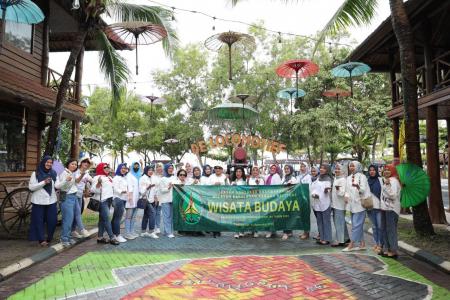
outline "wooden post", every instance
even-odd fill
[[[82,95],[82,91],[81,87],[82,81],[82,75],[84,55],[84,48],[82,48],[77,58],[76,64],[75,75],[75,80],[76,84],[74,94],[75,92],[75,99],[79,105]],[[78,159],[80,150],[80,121],[76,120],[72,120],[71,146],[71,158]]]
[[[450,186],[450,151],[450,147],[449,143],[450,139],[450,118],[448,118],[446,119],[447,133],[447,154],[448,160],[449,162],[447,166],[447,170],[448,186]],[[450,206],[449,204],[448,212],[450,212]]]
[[[50,6],[49,1],[43,1],[42,7],[45,17],[43,25],[43,38],[42,53],[41,76],[41,83],[43,86],[47,86],[48,82],[48,75],[49,53],[49,20],[50,10],[49,6]]]
[[[395,158],[399,158],[399,118],[395,118],[392,120],[393,136],[393,157]]]

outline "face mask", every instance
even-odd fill
[[[134,172],[138,172],[139,171],[139,167],[134,166],[133,168]]]

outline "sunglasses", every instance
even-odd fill
[[[179,176],[187,177],[186,176],[188,175],[186,174],[181,174]]]
[[[108,166],[106,166],[102,169],[109,169],[111,167]]]

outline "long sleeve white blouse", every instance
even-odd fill
[[[31,197],[31,203],[39,205],[49,205],[57,202],[56,192],[55,191],[55,182],[52,182],[52,185],[51,194],[50,196],[44,188],[45,184],[45,181],[38,182],[35,172],[33,172],[30,178],[29,185],[29,190],[32,192]]]
[[[107,199],[111,198],[114,196],[113,189],[113,185],[111,177],[103,175],[98,175],[93,178],[93,182],[91,188],[91,192],[95,194],[94,195],[93,198],[103,202]],[[101,186],[97,189],[97,184],[100,177],[101,179]]]
[[[70,171],[70,170],[66,169],[56,178],[55,188],[60,190],[69,194],[77,193],[78,190],[75,182],[76,178],[75,174]],[[70,176],[72,180],[67,180]]]
[[[390,184],[388,185],[383,183],[382,188],[380,208],[386,211],[394,211],[398,216],[400,213],[400,198],[401,186],[399,181],[394,176],[389,179]]]
[[[312,202],[312,206],[315,211],[319,211],[321,212],[326,210],[330,207],[331,201],[330,192],[326,193],[325,194],[325,189],[331,187],[331,182],[329,181],[319,181],[319,179],[318,179],[311,183],[310,193]],[[318,198],[311,197],[317,194]]]
[[[129,200],[128,199],[128,182],[126,177],[124,176],[116,175],[113,179],[113,188],[114,196],[115,198],[119,198],[125,201]]]
[[[370,189],[368,185],[367,179],[365,175],[361,173],[357,173],[348,176],[346,180],[345,196],[348,200],[347,206],[347,210],[351,211],[352,213],[356,213],[361,212],[366,210],[361,204],[361,200],[367,193]],[[354,184],[358,184],[360,188],[358,189],[352,185]]]
[[[174,185],[176,181],[176,176],[173,176],[169,177],[162,177],[159,186],[159,193],[158,191],[159,198],[159,202],[162,203],[172,203],[173,191],[173,187],[169,188],[170,184]]]
[[[346,181],[346,177],[341,177],[334,180],[332,191],[332,203],[331,207],[335,209],[342,210],[346,210],[345,193]],[[339,190],[337,190],[336,186],[339,186]]]
[[[151,203],[155,202],[157,191],[158,180],[155,175],[154,175],[150,177],[146,175],[145,175],[143,176],[142,176],[139,182],[140,193],[140,197],[146,199],[150,203]],[[149,188],[150,185],[154,185],[154,186]]]

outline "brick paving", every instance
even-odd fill
[[[400,255],[399,262],[374,256],[368,251],[346,254],[337,249],[316,244],[313,240],[301,241],[297,236],[286,241],[276,238],[271,239],[246,237],[236,241],[230,232],[219,238],[186,236],[170,239],[163,237],[157,240],[142,237],[117,246],[96,244],[95,239],[88,240],[42,263],[33,266],[0,283],[0,300],[15,294],[12,299],[126,299],[131,296],[144,296],[151,299],[289,299],[308,296],[312,299],[347,299],[423,299],[432,291],[433,299],[450,299],[450,276],[410,257]]]

